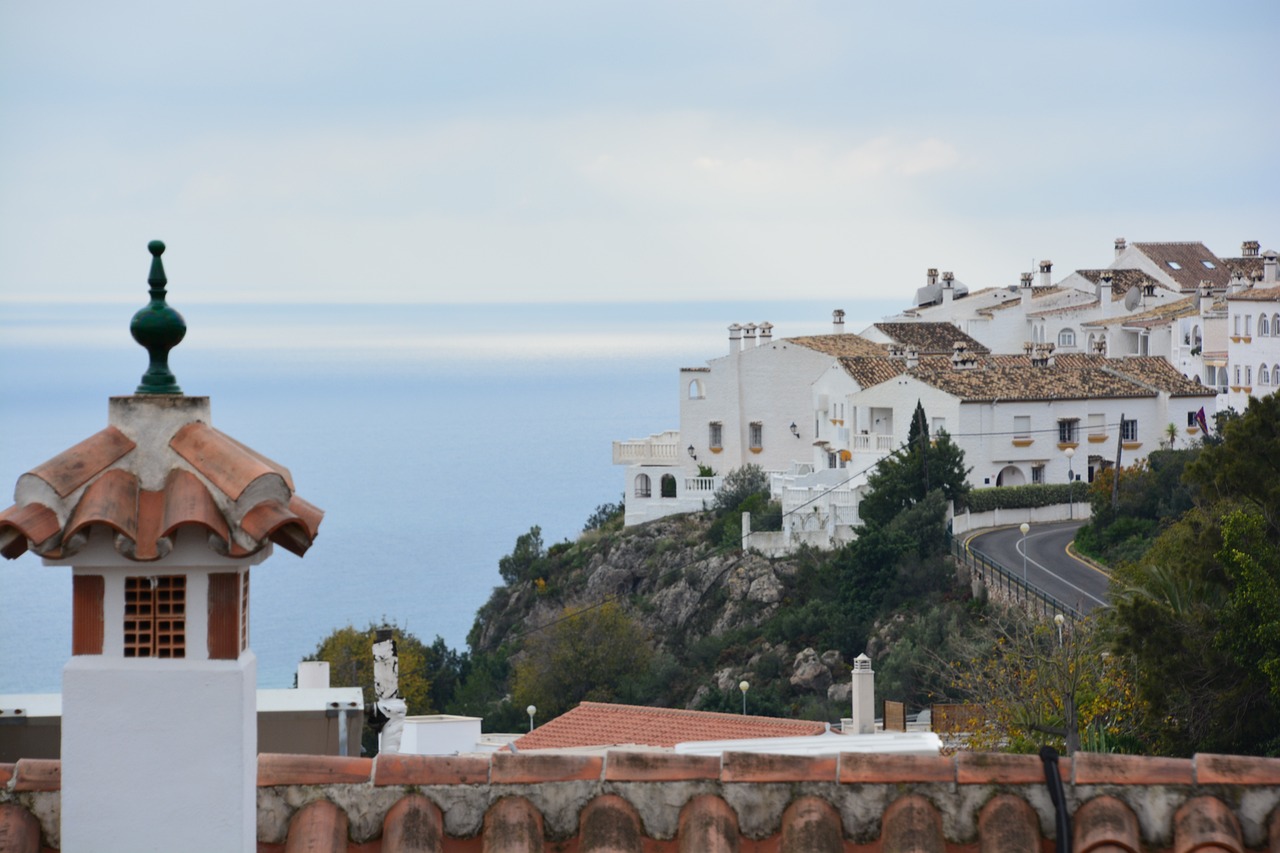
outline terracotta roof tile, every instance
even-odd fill
[[[848,375],[856,381],[861,388],[868,388],[890,380],[906,371],[906,365],[904,361],[890,358],[886,355],[876,356],[848,356],[839,358],[839,363]]]
[[[1221,258],[1222,262],[1227,266],[1232,276],[1238,274],[1250,281],[1260,279],[1264,273],[1263,260],[1262,256],[1253,256],[1249,257],[1241,257]]]
[[[1138,313],[1095,320],[1083,323],[1084,327],[1117,326],[1148,327],[1165,324],[1179,318],[1199,314],[1198,296],[1191,296]]]
[[[827,334],[784,339],[784,340],[834,357],[846,356],[877,356],[886,354],[885,347],[854,334]]]
[[[1006,289],[1008,297],[1001,301],[982,309],[986,312],[1006,309],[1021,304],[1020,288]],[[1040,300],[1066,293],[1070,289],[1055,285],[1047,287],[1035,287],[1031,288],[1032,308],[1036,307],[1033,300]]]
[[[135,443],[113,426],[108,427],[63,452],[29,472],[29,476],[45,481],[59,496],[64,498],[135,448]]]
[[[1176,397],[1214,396],[1216,392],[1194,380],[1185,377],[1164,358],[1153,356],[1130,356],[1122,358],[1105,360],[1104,369],[1123,376],[1133,381]]]
[[[827,725],[819,722],[674,709],[589,702],[583,702],[572,710],[546,723],[515,741],[517,750],[552,749],[633,744],[669,748],[686,741],[743,739],[748,738],[815,735],[823,733]]]
[[[914,349],[921,355],[951,355],[955,343],[963,342],[971,352],[984,355],[990,351],[987,347],[952,324],[944,322],[920,322],[898,323],[883,322],[874,324],[874,327],[898,344],[908,349]]]
[[[1104,369],[1099,356],[1098,362],[1075,365],[1071,359],[1059,357],[1052,366],[1034,366],[1023,356],[1006,357],[985,362],[972,369],[955,369],[948,359],[922,359],[918,367],[909,371],[911,375],[930,385],[968,402],[981,402],[997,400],[1048,400],[1149,397],[1155,395],[1152,390]]]
[[[15,559],[27,550],[28,540],[41,546],[62,530],[55,512],[42,504],[32,503],[24,506],[17,505],[11,506],[0,513],[0,552],[6,558]]]
[[[1229,302],[1234,301],[1280,301],[1280,286],[1273,286],[1264,288],[1254,287],[1236,294],[1227,294],[1226,298]]]
[[[288,484],[290,479],[287,470],[275,465],[224,434],[203,423],[193,421],[177,431],[169,443],[173,450],[204,476],[216,487],[233,500],[237,500],[252,483],[264,477],[279,476]]]
[[[1112,301],[1120,300],[1134,287],[1144,288],[1150,286],[1157,287],[1165,291],[1169,290],[1164,283],[1152,277],[1142,270],[1136,269],[1082,269],[1075,272],[1095,285],[1099,283],[1104,273],[1110,274],[1112,279],[1110,291]]]
[[[1176,281],[1183,291],[1196,291],[1202,280],[1210,280],[1215,288],[1224,288],[1229,282],[1230,268],[1200,242],[1163,242],[1141,243],[1136,242],[1131,245],[1138,249],[1158,265],[1160,269]],[[1205,261],[1213,266],[1206,267]]]

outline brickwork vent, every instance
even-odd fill
[[[158,576],[153,577],[126,577],[125,587],[124,657],[185,658],[186,576]]]

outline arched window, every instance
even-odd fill
[[[647,474],[641,473],[635,478],[635,497],[640,498],[651,498],[651,480]]]
[[[1076,339],[1074,330],[1069,328],[1063,328],[1058,335],[1058,346],[1063,347],[1075,347]]]
[[[1280,312],[1272,316],[1272,336],[1280,337]]]
[[[661,479],[660,484],[660,493],[662,498],[675,498],[677,495],[677,485],[675,477],[670,474],[664,474]]]
[[[688,399],[703,399],[705,395],[702,382],[697,379],[695,379],[690,382],[688,390]]]
[[[1259,370],[1259,386],[1269,386],[1271,383],[1271,376],[1267,365],[1263,364]]]
[[[1191,336],[1191,345],[1196,348],[1202,347],[1202,337],[1199,325],[1197,324],[1192,327]]]
[[[1258,336],[1267,336],[1271,335],[1269,318],[1264,314],[1259,316],[1258,325]]]

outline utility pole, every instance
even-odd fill
[[[1112,509],[1114,513],[1118,508],[1118,490],[1122,456],[1124,427],[1125,420],[1124,413],[1121,413],[1118,434],[1117,447],[1112,489]]]

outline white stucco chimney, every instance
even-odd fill
[[[1105,270],[1100,273],[1097,289],[1100,316],[1105,319],[1110,316],[1112,310],[1113,296],[1113,274],[1110,270]]]
[[[942,272],[942,304],[948,304],[954,299],[954,275],[951,271]]]
[[[1033,276],[1030,272],[1021,274],[1019,290],[1020,298],[1024,309],[1030,306],[1032,295]]]
[[[908,368],[916,368],[919,364],[919,353],[917,349],[912,347],[905,350],[905,360]]]
[[[875,705],[874,672],[872,671],[870,658],[864,653],[859,655],[854,661],[852,675],[852,729],[851,734],[873,734],[875,730]]]
[[[773,325],[767,321],[759,325],[759,346],[764,346],[771,343]]]
[[[935,268],[929,268],[927,271],[927,286],[932,286],[938,284],[938,270]]]
[[[1199,311],[1202,318],[1212,310],[1213,302],[1212,282],[1208,281],[1201,281],[1199,289]]]
[[[743,328],[743,351],[755,348],[756,344],[756,337],[757,325],[754,323],[747,323]]]
[[[1247,291],[1250,287],[1250,283],[1241,272],[1236,271],[1231,277],[1228,283],[1227,292],[1232,295]]]
[[[836,309],[832,311],[833,329],[833,334],[843,334],[845,330],[844,323],[845,311],[841,309]]]
[[[1259,241],[1253,240],[1242,242],[1242,250],[1241,248],[1242,257],[1259,257],[1260,245]]]
[[[1040,281],[1039,287],[1048,288],[1052,284],[1051,280],[1052,262],[1048,260],[1039,261]]]
[[[735,323],[729,326],[729,349],[730,355],[735,355],[739,353],[741,348],[742,325]]]
[[[1114,240],[1115,256],[1118,260],[1126,250],[1127,246],[1127,242],[1125,238],[1121,237]]]
[[[1277,252],[1270,250],[1263,254],[1263,284],[1274,286],[1278,283],[1278,257]]]

